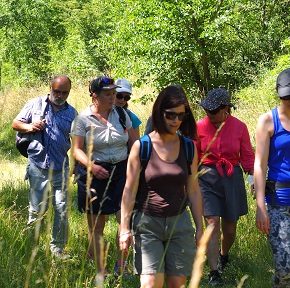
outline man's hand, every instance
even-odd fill
[[[46,120],[44,119],[40,120],[38,120],[34,122],[29,124],[30,126],[30,130],[27,132],[37,132],[41,131],[45,128]]]

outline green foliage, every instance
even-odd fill
[[[285,50],[285,42],[280,43],[289,35],[289,1],[277,1],[223,0],[219,1],[209,0],[184,0],[180,1],[168,0],[161,1],[153,0],[113,0],[69,0],[60,2],[55,0],[44,1],[12,0],[4,0],[0,5],[0,35],[2,40],[0,44],[0,74],[2,81],[2,87],[17,75],[20,82],[30,82],[34,80],[46,78],[55,73],[65,73],[74,75],[85,80],[99,73],[106,73],[119,77],[126,77],[133,81],[135,86],[148,83],[159,88],[171,82],[177,82],[183,85],[194,97],[214,86],[222,85],[235,90],[250,83],[264,66],[271,66],[276,56]]]
[[[152,1],[140,1],[139,9],[133,9],[136,20],[142,21],[142,25],[137,25],[138,34],[145,39],[140,42],[146,44],[139,54],[146,53],[148,60],[153,62],[148,65],[149,75],[154,75],[159,85],[163,86],[171,82],[179,82],[189,89],[202,91],[214,86],[223,85],[235,88],[248,83],[257,72],[261,65],[268,64],[273,57],[275,52],[280,51],[280,40],[289,32],[286,23],[282,23],[277,20],[281,13],[286,11],[284,5],[280,6],[273,2],[264,5],[264,2],[240,1],[219,1],[219,5],[214,1],[204,1]],[[135,38],[132,33],[131,42],[128,46],[132,49]],[[261,11],[263,11],[265,19],[261,19]]]
[[[77,212],[74,204],[75,192],[71,189],[72,201],[70,208],[70,236],[68,250],[73,258],[67,261],[58,261],[52,258],[49,252],[49,248],[51,220],[49,212],[45,218],[41,231],[39,242],[35,240],[35,232],[33,228],[28,229],[25,225],[27,217],[27,192],[28,186],[20,180],[16,180],[12,175],[0,183],[0,251],[1,255],[0,262],[0,287],[6,288],[15,287],[23,287],[27,279],[29,287],[95,287],[93,283],[95,272],[94,264],[86,259],[87,240],[86,231],[86,218]],[[258,233],[255,227],[254,201],[249,198],[250,208],[249,215],[242,218],[238,226],[237,239],[231,253],[231,266],[224,271],[225,287],[236,287],[236,282],[245,274],[249,275],[245,287],[257,288],[264,287],[271,287],[270,283],[272,274],[270,249],[267,243],[266,237]],[[115,245],[116,221],[112,216],[106,225],[105,234],[106,242],[110,244],[107,260],[107,268],[110,273],[113,268],[117,253]],[[140,286],[137,275],[126,279],[116,278],[109,274],[105,282],[105,288],[117,286],[135,288]],[[208,268],[206,267],[200,287],[206,288]],[[32,251],[36,252],[34,260],[30,266]],[[31,276],[27,271],[31,267]]]
[[[35,75],[41,79],[47,75],[47,64],[51,59],[49,56],[48,44],[50,39],[57,41],[65,37],[66,33],[65,29],[61,22],[58,21],[61,16],[61,11],[56,8],[53,4],[54,1],[49,1],[7,0],[2,3],[1,12],[3,12],[1,19],[1,31],[5,36],[6,44],[4,54],[4,61],[12,63],[17,70],[18,74],[22,75],[29,80],[34,80]]]
[[[1,124],[0,127],[1,131],[0,136],[0,154],[2,159],[15,159],[15,156],[20,156],[20,155],[15,146],[15,137],[16,133],[11,127],[11,123],[7,123],[5,124]]]

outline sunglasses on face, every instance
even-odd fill
[[[178,113],[171,111],[166,111],[165,109],[164,114],[165,118],[169,120],[175,120],[177,117],[179,121],[183,121],[186,116],[187,116],[186,112],[182,112]]]
[[[216,109],[214,110],[209,111],[211,110],[205,110],[207,114],[208,113],[212,115],[215,115],[223,109],[225,108],[225,106],[221,106]]]
[[[284,97],[280,97],[281,100],[290,100],[290,95]]]
[[[70,91],[63,91],[56,89],[52,89],[52,92],[57,95],[68,95]]]
[[[117,93],[116,96],[116,98],[120,100],[124,99],[125,101],[129,101],[131,98],[131,96],[127,94]]]

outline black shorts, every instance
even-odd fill
[[[87,195],[86,188],[87,174],[82,174],[77,181],[78,187],[78,208],[80,212],[92,214],[102,214],[106,215],[113,214],[120,210],[120,206],[124,187],[126,179],[126,172],[127,160],[125,160],[114,164],[112,164],[103,162],[98,164],[105,168],[110,172],[110,176],[108,179],[100,180],[94,177],[93,178],[90,187],[90,195]]]

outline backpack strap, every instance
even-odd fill
[[[152,144],[151,139],[149,135],[146,134],[139,139],[140,145],[139,158],[140,156],[141,167],[145,170],[151,155],[152,151]],[[184,136],[181,136],[181,139],[187,162],[188,174],[191,175],[191,166],[193,161],[194,155],[194,145],[192,140]]]
[[[32,133],[27,133],[17,132],[16,135],[16,147],[20,153],[22,155],[27,158],[28,157],[27,150],[31,141],[35,140],[39,140],[42,144],[44,142],[43,139],[43,132],[41,131],[42,132]],[[34,101],[32,105],[31,112],[32,117],[31,121],[33,122],[35,119],[35,112],[37,112],[41,111],[40,114],[37,114],[38,119],[35,120],[39,120],[39,117],[43,118],[46,106],[47,105],[43,105],[44,97],[40,96]]]
[[[151,155],[152,149],[152,145],[151,138],[147,134],[143,136],[139,139],[140,144],[140,148],[139,155],[142,169],[145,170]]]
[[[194,145],[192,140],[184,136],[181,136],[182,141],[183,143],[183,147],[185,154],[186,157],[188,170],[188,174],[190,175],[192,174],[191,170],[191,166],[193,161],[194,155]]]
[[[115,106],[115,108],[119,116],[119,121],[124,130],[125,132],[126,130],[126,116],[125,112],[126,114],[125,110],[121,107],[117,106]]]

